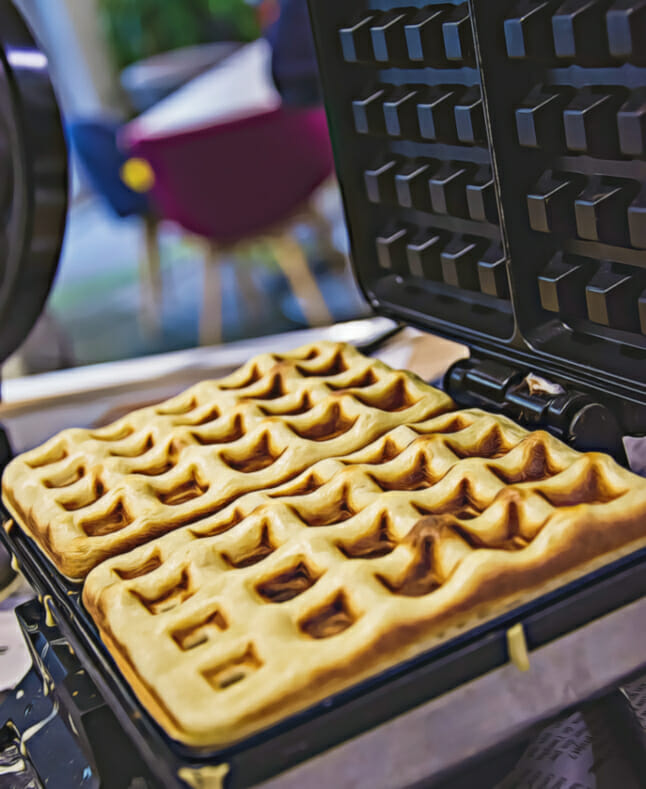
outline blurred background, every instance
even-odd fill
[[[15,0],[47,53],[64,118],[71,165],[71,196],[68,223],[57,279],[45,313],[22,348],[6,364],[2,375],[9,377],[219,343],[365,316],[368,309],[354,282],[347,261],[347,239],[324,112],[321,106],[305,0],[64,0]]]

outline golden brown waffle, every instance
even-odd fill
[[[579,455],[543,432],[529,433],[509,421],[477,411],[448,413],[417,424],[397,427],[348,457],[320,460],[288,483],[269,491],[249,493],[202,523],[184,527],[97,567],[87,578],[82,597],[117,663],[148,710],[171,736],[189,745],[218,747],[230,744],[442,640],[461,620],[464,627],[498,614],[546,582],[561,579],[574,567],[583,572],[590,562],[646,536],[646,483],[601,454]]]
[[[323,458],[346,455],[400,424],[416,422],[453,408],[451,399],[406,372],[396,372],[344,345],[322,342],[282,356],[268,354],[256,357],[226,379],[201,383],[162,405],[141,409],[100,430],[66,430],[37,449],[19,456],[7,468],[3,477],[3,499],[19,525],[37,542],[64,576],[80,580],[99,562],[183,526],[203,520],[247,492],[273,488]]]

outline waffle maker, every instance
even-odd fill
[[[472,0],[468,3],[383,0],[309,0],[357,279],[377,312],[470,345],[472,356],[449,369],[444,385],[458,403],[503,412],[530,427],[544,427],[581,450],[602,449],[626,463],[622,435],[646,435],[646,129],[646,2],[642,0]],[[173,787],[315,786],[494,785],[482,761],[464,778],[479,753],[494,754],[498,771],[506,764],[499,747],[524,741],[532,725],[621,683],[646,668],[644,551],[634,553],[331,698],[242,743],[218,753],[196,752],[171,741],[146,714],[113,664],[80,601],[80,589],[57,574],[21,532],[0,530],[0,535],[39,597],[16,610],[35,666],[0,708],[0,783],[9,774],[10,786]],[[12,5],[0,7],[4,263],[0,288],[3,358],[19,345],[40,312],[54,273],[62,239],[66,201],[66,157],[60,119],[47,71],[47,62]]]

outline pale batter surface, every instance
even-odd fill
[[[13,463],[4,479],[5,496],[18,520],[67,575],[86,578],[82,597],[111,653],[145,707],[173,738],[193,746],[217,748],[233,743],[452,636],[643,543],[646,538],[646,482],[601,454],[580,454],[543,432],[528,432],[508,420],[476,410],[456,411],[447,396],[405,373],[393,371],[344,346],[325,344],[303,348],[288,357],[258,357],[225,381],[202,384],[163,406],[140,411],[99,432],[68,431]]]
[[[42,446],[13,460],[3,474],[3,499],[21,527],[28,532],[65,576],[81,580],[97,563],[172,530],[214,514],[244,493],[271,488],[323,458],[343,455],[356,450],[399,424],[413,423],[453,408],[450,398],[408,373],[395,371],[345,345],[322,343],[283,356],[268,354],[255,358],[224,380],[203,382],[165,403],[133,412],[107,427],[96,430],[67,429]]]

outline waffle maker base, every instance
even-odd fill
[[[39,595],[50,624],[56,624],[144,764],[162,786],[203,785],[204,771],[221,765],[226,789],[258,784],[306,762],[295,773],[314,770],[303,785],[319,785],[334,761],[357,745],[359,756],[364,738],[389,736],[387,728],[405,726],[397,736],[398,751],[405,753],[426,711],[431,717],[422,730],[435,729],[439,722],[432,723],[434,704],[447,705],[446,720],[465,720],[463,685],[472,688],[502,671],[502,684],[488,701],[474,699],[469,704],[489,715],[493,699],[509,692],[509,671],[529,692],[529,705],[512,727],[503,733],[501,741],[520,735],[525,728],[618,683],[646,666],[646,636],[641,647],[634,639],[625,662],[627,638],[640,630],[636,624],[646,611],[646,572],[646,548],[642,548],[476,628],[459,634],[432,650],[333,697],[241,743],[218,752],[200,753],[170,740],[145,712],[111,659],[80,600],[80,589],[53,571],[22,531],[0,530],[7,548],[14,554],[25,577]],[[558,699],[553,710],[538,702],[546,690],[537,691],[549,676],[551,662],[524,675],[509,661],[508,630],[521,622],[533,664],[537,649],[564,646],[556,663],[562,676],[569,676],[568,697]],[[414,759],[419,780],[429,780],[500,742],[488,742],[491,726],[480,746],[467,736],[454,764],[443,748],[420,751]],[[591,647],[577,641],[592,628],[604,623],[609,629],[605,635],[586,637],[599,638],[595,668],[584,666]],[[387,761],[381,776],[360,757],[361,769],[369,769],[373,786],[389,786]],[[618,645],[618,654],[604,659],[602,645]],[[578,674],[591,679],[574,692]],[[278,776],[277,785],[292,785],[288,777]],[[393,756],[383,744],[375,750]],[[333,785],[347,785],[339,774]],[[451,710],[451,698],[457,698],[458,708]],[[322,753],[343,743],[328,754]],[[518,696],[519,713],[523,704]],[[337,768],[347,772],[348,765]]]
[[[80,662],[73,649],[47,615],[43,606],[35,599],[16,608],[16,615],[34,665],[2,705],[4,725],[0,729],[0,785],[18,789],[38,789],[42,786],[65,786],[145,789],[158,783],[148,769]]]
[[[540,52],[529,57],[496,50],[506,29],[523,20],[524,4],[447,1],[420,20],[420,28],[432,23],[435,10],[447,15],[442,28],[447,62],[423,67],[433,86],[415,78],[418,65],[392,51],[393,9],[407,6],[405,0],[376,0],[356,4],[356,12],[387,14],[376,26],[371,56],[364,58],[361,41],[366,24],[355,27],[345,1],[311,2],[317,39],[332,31],[338,44],[322,49],[323,80],[354,243],[355,266],[367,297],[379,311],[463,341],[488,359],[517,362],[588,392],[599,389],[607,413],[615,405],[622,428],[639,432],[646,425],[643,362],[646,357],[646,297],[639,297],[643,287],[643,161],[635,170],[623,165],[635,144],[623,138],[621,152],[594,151],[594,128],[579,141],[574,126],[564,140],[577,156],[553,156],[550,146],[564,141],[540,140],[539,150],[519,153],[507,105],[498,104],[490,89],[499,69],[516,77],[505,86],[527,105],[537,83],[549,78],[555,104],[566,102],[574,121],[595,106],[599,76],[569,92],[556,90],[571,68],[595,64],[587,52],[559,53],[564,41],[555,41],[561,70],[546,70]],[[446,642],[230,748],[216,752],[196,752],[171,741],[149,717],[113,663],[80,600],[80,589],[57,575],[24,533],[0,531],[1,538],[42,600],[21,608],[20,615],[41,680],[31,673],[3,711],[8,717],[0,744],[13,746],[34,764],[60,762],[56,772],[38,777],[48,785],[245,787],[265,781],[285,787],[429,785],[445,779],[454,768],[526,732],[529,727],[619,683],[645,668],[646,548],[635,551],[474,628],[458,633]],[[461,97],[454,109],[456,141],[408,139],[406,110],[398,89],[411,81],[425,89],[457,85]],[[553,179],[559,186],[582,183],[582,196],[571,195],[578,232],[553,226],[548,203]],[[636,78],[603,100],[614,113],[631,90],[644,86],[640,52],[622,53],[609,28],[613,54],[630,66],[611,72],[615,83],[625,71]],[[607,202],[596,200],[597,179],[627,224],[624,238],[610,237],[605,214],[594,224]],[[509,662],[509,632],[520,624],[529,653],[530,671],[522,672]],[[359,94],[376,80],[385,82],[389,125],[373,129],[374,95]],[[430,196],[418,192],[417,171],[409,165],[420,157],[432,176]],[[377,167],[386,153],[398,167],[394,193]],[[621,159],[623,179],[620,184],[606,182]],[[593,39],[576,35],[576,49]],[[434,103],[420,103],[422,111],[434,112]],[[344,41],[344,64],[339,59],[339,40]],[[579,343],[572,347],[571,326]]]

